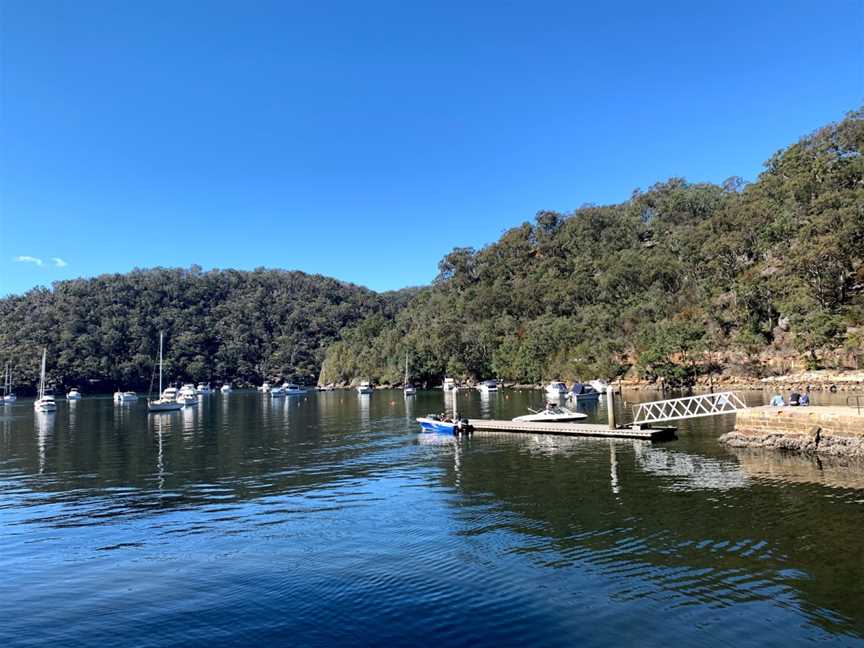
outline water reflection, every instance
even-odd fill
[[[604,644],[668,643],[758,645],[767,635],[783,644],[826,640],[848,645],[864,635],[864,562],[859,548],[864,491],[860,465],[725,448],[715,442],[725,422],[695,422],[682,429],[676,441],[654,445],[641,441],[478,433],[468,439],[417,433],[414,415],[442,409],[442,398],[470,417],[484,411],[500,419],[522,414],[542,393],[506,391],[488,400],[473,391],[453,397],[421,390],[414,400],[384,390],[363,398],[349,391],[278,400],[256,393],[235,393],[174,414],[147,415],[145,402],[115,408],[109,399],[84,399],[74,414],[35,416],[31,403],[0,415],[0,559],[2,600],[18,613],[0,624],[0,638],[32,636],[34,643],[51,644],[50,628],[61,628],[70,645],[93,639],[91,618],[111,629],[103,644],[135,646],[141,632],[166,643],[189,644],[218,630],[223,637],[284,636],[288,628],[298,643],[324,645],[360,635],[382,644],[436,636],[441,643],[573,645],[589,627],[591,639]],[[639,619],[639,623],[597,624],[600,618]],[[588,417],[606,418],[603,402]],[[58,619],[38,616],[55,609]],[[110,599],[112,615],[101,614]]]

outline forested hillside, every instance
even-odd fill
[[[439,381],[444,374],[465,378],[499,377],[519,382],[632,375],[687,385],[706,373],[732,372],[757,376],[783,369],[782,361],[808,366],[857,366],[864,356],[864,111],[859,110],[774,155],[752,185],[733,177],[721,186],[669,179],[616,205],[583,207],[569,214],[544,211],[483,249],[456,248],[441,261],[434,285],[382,294],[328,278],[278,270],[234,271],[157,269],[64,282],[0,300],[0,363],[12,362],[17,384],[35,384],[42,345],[49,347],[49,377],[60,384],[86,386],[96,381],[140,390],[150,384],[160,329],[166,332],[166,375],[172,380],[259,382],[267,378],[315,382],[323,361],[327,381],[348,382],[365,377],[380,382],[400,382],[406,353],[410,357],[412,379]]]
[[[328,376],[348,380],[361,376],[385,382],[399,381],[406,352],[411,358],[413,378],[439,380],[442,375],[535,382],[552,378],[615,377],[626,373],[683,384],[692,383],[701,373],[730,371],[758,376],[783,368],[771,360],[780,356],[808,366],[861,363],[864,310],[864,111],[859,110],[788,147],[766,162],[764,171],[752,185],[733,177],[721,186],[671,179],[635,193],[624,204],[583,207],[570,214],[541,211],[534,221],[507,231],[499,241],[480,250],[456,248],[441,261],[435,284],[421,292],[393,320],[377,315],[362,321],[328,349],[325,366]]]
[[[231,270],[203,272],[196,268],[139,270],[129,273],[55,283],[53,290],[38,289],[0,301],[0,367],[10,360],[18,386],[36,383],[42,346],[48,346],[49,379],[66,386],[77,384],[84,388],[93,381],[108,381],[125,388],[147,388],[152,375],[160,330],[166,333],[165,375],[171,380],[218,381],[251,381],[284,378],[313,384],[317,378],[326,345],[337,339],[341,330],[373,316],[391,317],[406,296],[399,293],[384,295],[325,277],[275,270],[237,271]]]

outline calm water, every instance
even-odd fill
[[[418,434],[412,417],[445,408],[440,390],[405,401],[400,392],[379,392],[367,398],[344,391],[275,401],[250,392],[207,396],[199,406],[176,413],[147,416],[144,403],[116,407],[109,397],[60,404],[56,414],[35,416],[29,399],[0,411],[0,645],[146,646],[282,644],[331,646],[340,644],[469,646],[548,645],[786,645],[817,641],[846,646],[864,641],[864,467],[768,453],[731,451],[715,442],[731,420],[707,419],[684,426],[675,441],[653,445],[641,442],[480,433],[463,440]],[[460,410],[471,415],[513,416],[542,401],[540,392],[507,392],[482,399],[477,392],[459,395]],[[605,422],[603,404],[590,415]]]

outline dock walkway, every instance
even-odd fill
[[[638,439],[653,441],[674,438],[675,429],[670,427],[658,428],[643,428],[621,427],[611,428],[607,425],[587,423],[562,423],[532,422],[505,420],[470,419],[470,423],[478,432],[495,431],[536,434],[552,434],[570,436],[577,436]]]

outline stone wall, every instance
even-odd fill
[[[864,415],[859,415],[855,408],[839,407],[785,407],[779,408],[764,406],[737,412],[735,430],[720,437],[721,442],[734,447],[745,448],[768,448],[839,456],[864,457]]]

